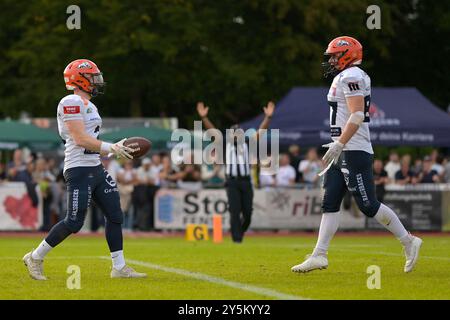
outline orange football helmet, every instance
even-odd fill
[[[344,69],[354,65],[358,65],[361,64],[363,56],[363,48],[359,41],[352,37],[346,36],[342,36],[334,39],[330,42],[324,54],[326,61],[321,64],[325,68],[324,76],[327,77],[330,75],[334,76]]]
[[[104,94],[104,88],[106,84],[103,79],[102,73],[94,62],[86,59],[79,59],[73,61],[68,64],[64,71],[64,79],[66,86],[67,90],[73,90],[77,88],[89,94],[93,97],[99,94]]]

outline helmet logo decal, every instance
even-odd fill
[[[92,67],[90,63],[88,62],[84,62],[82,63],[76,68],[81,69],[91,69]]]
[[[349,42],[345,40],[339,40],[336,45],[337,47],[349,45]]]

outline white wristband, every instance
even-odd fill
[[[111,150],[112,144],[107,142],[104,142],[102,141],[100,149],[102,151],[100,152],[107,153],[111,152]]]

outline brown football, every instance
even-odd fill
[[[130,137],[132,138],[127,138],[124,143],[124,146],[126,146],[134,150],[131,154],[135,160],[142,157],[146,155],[150,150],[152,145],[151,141],[147,140],[146,138],[140,137]]]

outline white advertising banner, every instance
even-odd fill
[[[320,226],[321,214],[321,189],[316,189],[267,188],[269,189],[256,189],[254,193],[253,210],[251,229],[257,230],[270,229],[284,229],[299,230],[316,229]],[[212,215],[216,213],[223,216],[224,229],[229,229],[229,217],[227,197],[224,189],[205,189],[198,191],[193,191],[178,189],[160,189],[155,198],[155,212],[154,219],[155,227],[159,229],[184,229],[190,223],[212,225]],[[358,211],[343,211],[340,229],[363,229],[365,225],[365,217]]]
[[[29,197],[25,183],[19,182],[8,182],[4,183],[0,183],[0,230],[8,230],[15,231],[24,230],[35,230],[39,228],[41,224],[42,214],[42,206],[38,205],[38,207],[33,207],[31,198]]]

